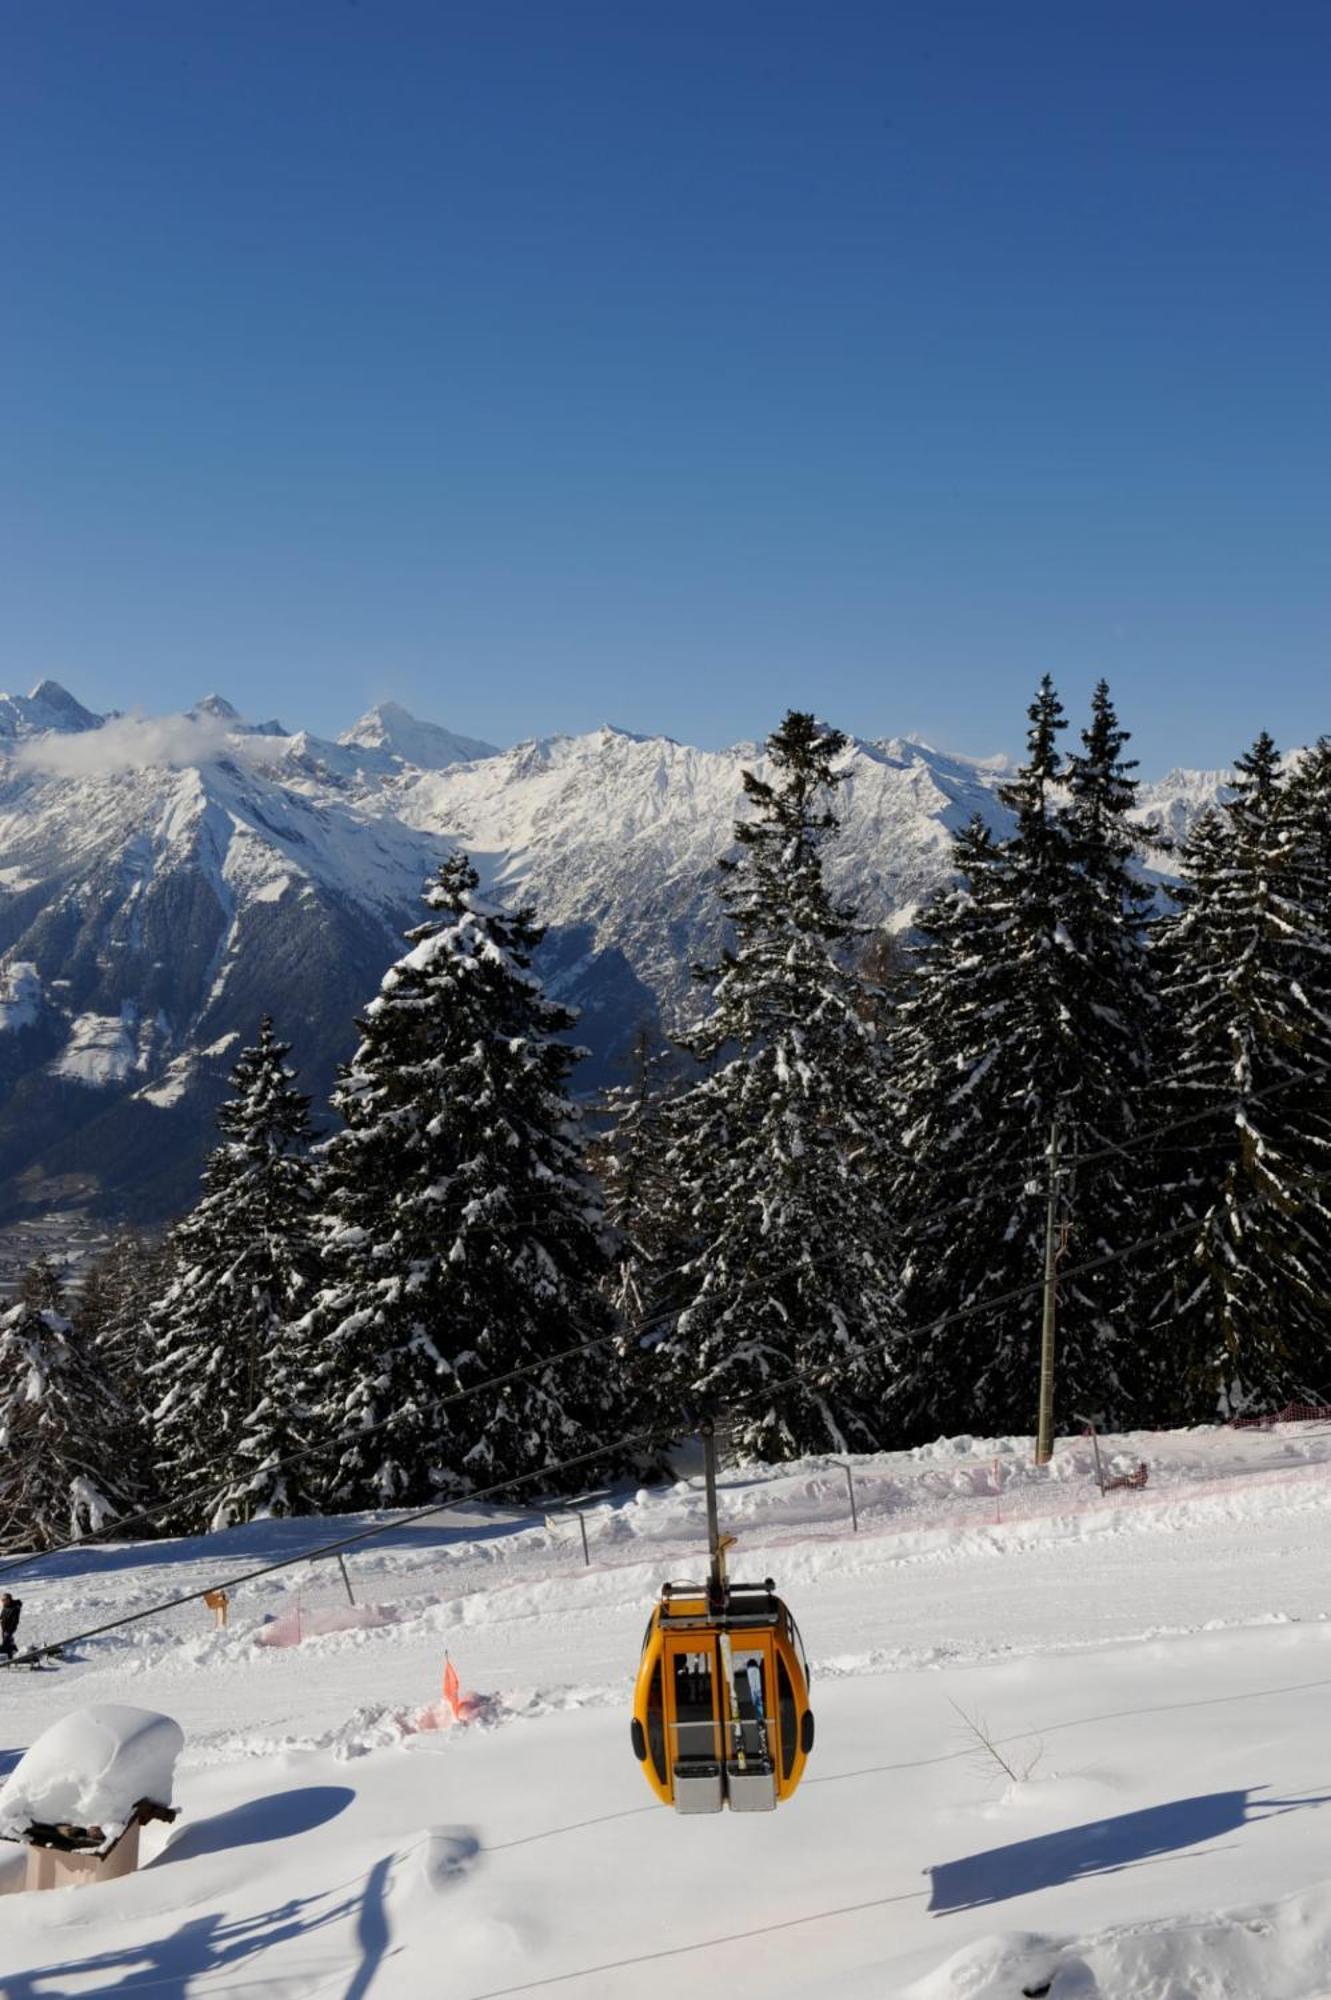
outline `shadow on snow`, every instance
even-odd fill
[[[107,1995],[152,1994],[155,2000],[186,2000],[200,1989],[194,1985],[221,1972],[235,1971],[280,1946],[345,1922],[354,1922],[358,1958],[347,1966],[348,1980],[339,2000],[365,2000],[392,1940],[385,1899],[393,1860],[386,1856],[373,1865],[360,1889],[334,1901],[327,1893],[289,1900],[253,1916],[229,1917],[220,1912],[189,1917],[166,1937],[121,1945],[24,1973],[0,1974],[0,2000],[63,2000],[71,1990]],[[276,1969],[260,1968],[254,1991],[265,1990],[268,1979],[279,1984],[283,1975]]]
[[[981,1852],[932,1867],[929,1912],[938,1915],[972,1909],[1127,1868],[1236,1833],[1249,1824],[1281,1814],[1331,1803],[1331,1794],[1283,1800],[1265,1800],[1256,1795],[1264,1788],[1246,1788],[1187,1798],[1072,1827]]]
[[[135,1541],[79,1544],[51,1555],[35,1554],[30,1565],[41,1574],[29,1582],[34,1597],[42,1580],[57,1581],[188,1565],[242,1567],[252,1559],[257,1563],[300,1554],[304,1549],[374,1525],[376,1516],[372,1513],[351,1516],[305,1515],[256,1522],[206,1535]],[[438,1520],[412,1524],[398,1523],[392,1511],[383,1513],[380,1531],[359,1545],[354,1554],[411,1553],[426,1555],[449,1546],[507,1538],[542,1525],[544,1515],[536,1508],[496,1516],[488,1509],[484,1518],[451,1519],[443,1513]],[[448,1504],[453,1514],[467,1516],[466,1497]],[[15,1560],[15,1576],[25,1576],[30,1564]]]
[[[181,1829],[149,1866],[154,1868],[236,1848],[280,1840],[313,1831],[343,1813],[356,1796],[352,1789],[340,1786],[311,1786],[295,1788],[249,1801]]]

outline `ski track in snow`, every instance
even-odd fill
[[[86,1643],[63,1668],[0,1675],[0,1774],[49,1722],[93,1700],[163,1709],[185,1728],[177,1826],[145,1832],[146,1865],[130,1882],[3,1902],[0,2000],[111,1993],[499,1999],[526,1993],[649,2000],[679,1992],[874,2000],[1007,2000],[1045,1985],[1051,2000],[1311,2000],[1331,1993],[1331,1426],[1143,1435],[1105,1441],[1112,1470],[1149,1463],[1146,1489],[1100,1497],[1085,1440],[1064,1440],[1047,1472],[1031,1466],[1028,1440],[955,1440],[853,1463],[861,1532],[852,1535],[844,1471],[831,1460],[725,1477],[722,1522],[740,1538],[733,1573],[777,1577],[811,1652],[818,1740],[801,1793],[774,1815],[682,1820],[653,1802],[628,1751],[628,1702],[646,1613],[663,1579],[701,1573],[703,1501],[697,1481],[588,1504],[589,1569],[574,1520],[533,1511],[457,1510],[348,1555],[354,1612],[335,1563],[308,1564],[237,1588],[225,1632],[195,1603]],[[213,1538],[74,1551],[4,1583],[25,1599],[23,1639],[49,1642],[333,1537],[343,1524],[264,1523]],[[434,1728],[445,1649],[482,1707],[465,1727]],[[1018,1773],[1015,1783],[976,1742],[970,1716]]]

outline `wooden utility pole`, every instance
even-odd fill
[[[714,1609],[724,1606],[728,1591],[727,1552],[734,1544],[734,1537],[720,1534],[716,1484],[717,1467],[714,1429],[711,1421],[705,1421],[700,1428],[704,1457],[704,1471],[710,1565],[709,1596]]]
[[[1037,1435],[1035,1462],[1040,1465],[1048,1464],[1053,1452],[1054,1391],[1057,1262],[1058,1256],[1058,1210],[1061,1191],[1059,1173],[1060,1125],[1056,1110],[1051,1125],[1049,1148],[1049,1167],[1044,1256],[1043,1301]]]

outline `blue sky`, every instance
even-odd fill
[[[245,710],[332,731],[382,697],[494,741],[609,721],[713,745],[762,732],[795,703],[868,735],[914,731],[957,750],[1016,748],[1033,682],[1048,669],[1077,715],[1096,675],[1108,675],[1145,766],[1224,762],[1263,725],[1289,743],[1330,728],[1331,6],[1206,0],[874,3],[599,0],[236,0],[196,7],[169,0],[7,0],[0,71],[0,255],[0,687],[56,675],[93,706],[177,707],[216,686]]]

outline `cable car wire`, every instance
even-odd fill
[[[366,1543],[421,1520],[503,1495],[515,1488],[596,1462],[611,1453],[659,1443],[659,1427],[624,1435],[578,1455],[515,1474],[485,1488],[420,1507],[368,1527],[159,1602],[143,1609],[31,1650],[24,1659],[43,1659],[70,1647],[202,1599],[207,1591],[232,1589],[265,1575],[343,1552],[347,1548]],[[1044,1279],[1035,1279],[988,1300],[954,1310],[901,1337],[918,1338],[1040,1293]],[[1196,1218],[1169,1230],[1063,1269],[1060,1283],[1128,1260],[1140,1250],[1156,1247],[1196,1228]],[[729,1408],[740,1407],[767,1397],[776,1401],[801,1385],[796,1379],[764,1383],[750,1392],[726,1399]],[[872,1353],[877,1343],[861,1343],[844,1351],[849,1356]],[[1232,1211],[1240,1215],[1259,1205],[1251,1202]]]
[[[642,1336],[675,1317],[678,1308],[671,1307],[608,1333],[598,1335],[499,1375],[465,1386],[440,1398],[434,1407],[441,1411],[480,1394],[505,1388],[588,1353]],[[1063,1163],[1067,1171],[1099,1162],[1214,1117],[1235,1113],[1245,1103],[1265,1100],[1313,1080],[1331,1078],[1331,1066],[1319,1066],[1305,1074],[1162,1123],[1120,1141],[1068,1156]],[[120,1518],[100,1529],[0,1562],[0,1578],[96,1542],[122,1540],[128,1528],[152,1525],[176,1511],[221,1493],[217,1482],[211,1481]],[[274,1473],[283,1472],[347,1443],[374,1436],[396,1421],[396,1413],[373,1424],[335,1433],[305,1445],[263,1468]],[[902,1340],[922,1338],[960,1319],[994,1309],[1041,1289],[1042,1279],[902,1333]],[[1201,1224],[1198,1218],[1161,1235],[1127,1247],[1129,1251],[1165,1244]],[[932,1213],[934,1221],[943,1221],[973,1206],[973,1195]],[[1063,1279],[1100,1266],[1084,1265],[1064,1270]],[[689,1258],[665,1273],[667,1277],[680,1275],[693,1260]],[[1015,1197],[1029,1188],[1030,1174],[1010,1190]],[[1031,1173],[1038,1172],[1044,1154],[1031,1160]],[[838,1250],[815,1264],[838,1261]],[[785,1277],[802,1267],[796,1263],[778,1275]]]
[[[634,1341],[675,1317],[679,1309],[672,1306],[628,1326],[598,1335],[498,1375],[467,1385],[440,1398],[434,1407],[441,1411],[481,1394],[505,1388],[588,1353],[626,1341]],[[127,1528],[150,1525],[187,1506],[219,1493],[218,1483],[211,1481],[114,1521],[99,1530],[0,1562],[0,1578],[96,1542],[122,1540]],[[1067,1171],[1103,1160],[1178,1129],[1241,1108],[1238,1099],[1163,1123],[1123,1141],[1067,1158]],[[313,1441],[263,1468],[274,1473],[285,1471],[345,1444],[374,1436],[396,1421],[396,1414]],[[903,1340],[921,1339],[960,1320],[994,1310],[1043,1288],[1041,1278],[900,1333]],[[1154,1238],[1143,1239],[1111,1255],[1110,1262],[1140,1249],[1161,1246],[1200,1225],[1200,1216]],[[1246,1102],[1264,1099],[1309,1080],[1305,1075],[1247,1094]],[[933,1215],[938,1221],[971,1208],[975,1197],[968,1197]],[[1104,1266],[1093,1263],[1064,1268],[1063,1280]],[[664,1274],[675,1277],[688,1268],[689,1258]],[[1320,1067],[1312,1075],[1331,1078],[1331,1067]],[[1011,1191],[1015,1197],[1029,1186],[1029,1177]],[[837,1262],[839,1250],[813,1263]],[[787,1277],[800,1268],[803,1260],[778,1274]],[[1042,1159],[1031,1161],[1032,1171],[1038,1170]],[[871,1351],[863,1346],[847,1353]]]
[[[476,1396],[508,1387],[586,1354],[621,1343],[632,1343],[676,1317],[679,1307],[672,1306],[504,1372],[464,1386],[438,1398],[433,1409],[443,1411]],[[222,1494],[227,1483],[210,1480],[133,1513],[119,1516],[103,1528],[0,1562],[0,1578],[72,1550],[85,1548],[96,1542],[121,1540],[128,1528],[150,1525],[194,1504]],[[369,1438],[390,1427],[397,1419],[396,1412],[369,1425],[357,1426],[315,1440],[276,1460],[267,1462],[262,1470],[278,1474],[343,1445]],[[779,1279],[792,1275],[810,1261],[816,1266],[839,1261],[844,1253],[839,1249],[822,1257],[791,1264],[775,1275]],[[935,1213],[940,1221],[971,1206],[969,1198]],[[694,1259],[689,1257],[660,1274],[667,1279],[686,1272]],[[1032,1162],[1032,1171],[1038,1170],[1039,1160]]]
[[[298,1564],[341,1553],[345,1549],[376,1539],[432,1516],[499,1495],[521,1485],[596,1461],[609,1452],[648,1442],[653,1432],[635,1433],[570,1458],[511,1476],[495,1485],[403,1513],[369,1527],[177,1595],[140,1610],[33,1649],[24,1658],[39,1659],[191,1603],[216,1590],[230,1591],[242,1584]]]

